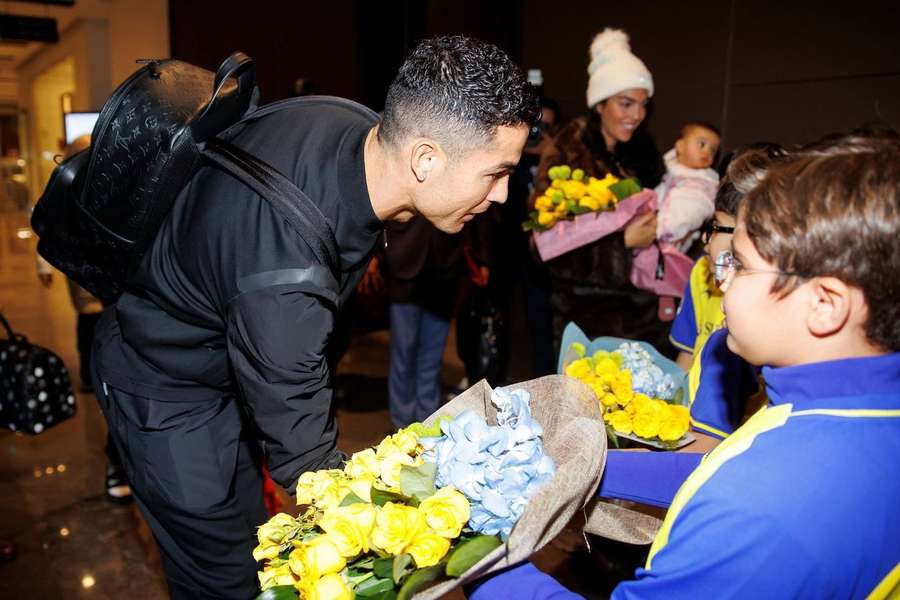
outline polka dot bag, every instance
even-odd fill
[[[0,339],[0,425],[12,431],[19,431],[30,434],[37,434],[73,416],[76,411],[75,397],[68,372],[61,359],[48,349],[31,344],[24,335],[15,333],[1,313],[0,320],[8,336],[6,340]]]

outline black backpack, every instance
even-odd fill
[[[297,231],[325,267],[340,281],[337,245],[332,230],[316,205],[293,183],[268,164],[214,136],[244,119],[272,109],[255,110],[258,96],[253,61],[242,52],[234,52],[214,73],[178,60],[140,61],[145,64],[114,91],[103,107],[92,133],[91,146],[58,164],[33,212],[32,226],[39,238],[38,253],[54,266],[107,304],[114,302],[155,237],[178,193],[202,165],[211,163],[228,172],[268,201]]]

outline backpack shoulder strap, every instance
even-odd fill
[[[217,139],[211,139],[205,145],[202,155],[252,189],[269,203],[282,217],[292,225],[312,250],[318,261],[326,267],[332,276],[329,287],[335,294],[339,294],[341,274],[339,252],[333,230],[316,204],[290,180],[269,164],[227,142]]]

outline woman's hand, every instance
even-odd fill
[[[629,249],[638,249],[647,247],[656,239],[657,219],[656,213],[651,212],[635,218],[628,224],[624,230],[624,239],[625,247]]]

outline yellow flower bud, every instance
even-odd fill
[[[549,227],[556,223],[556,215],[551,212],[544,212],[542,211],[538,213],[538,218],[537,220],[540,225]]]
[[[434,494],[421,502],[419,509],[424,515],[427,524],[435,533],[446,538],[453,539],[459,536],[462,528],[468,521],[470,517],[470,504],[466,497],[451,486],[447,486],[440,489]]]
[[[445,556],[449,549],[451,541],[431,531],[426,531],[417,535],[406,549],[406,550],[412,557],[418,568],[423,568],[435,565]]]
[[[546,195],[542,195],[535,200],[535,208],[540,211],[547,211],[553,209],[553,200]]]
[[[272,545],[264,546],[261,544],[254,548],[252,553],[254,560],[259,561],[276,558],[280,553],[280,545]]]
[[[371,541],[374,546],[392,555],[402,554],[413,539],[426,528],[424,515],[416,508],[404,505],[388,502],[381,508],[376,518],[375,527],[371,536]]]

